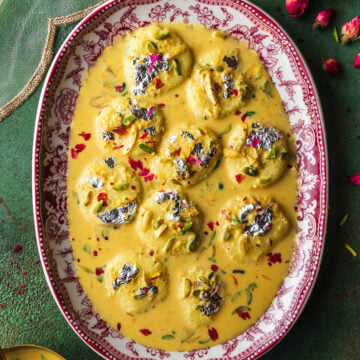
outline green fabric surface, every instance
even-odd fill
[[[279,21],[292,37],[304,55],[314,76],[321,98],[325,115],[329,148],[330,180],[330,203],[327,237],[323,261],[315,288],[303,313],[291,331],[280,344],[262,358],[268,360],[360,360],[360,258],[352,256],[343,246],[346,240],[360,253],[360,236],[355,225],[360,216],[360,190],[348,183],[348,177],[360,170],[359,144],[360,132],[358,125],[360,117],[360,69],[354,69],[352,65],[360,47],[360,41],[344,47],[336,43],[331,37],[331,28],[319,31],[312,31],[312,24],[317,13],[325,8],[332,7],[338,12],[333,23],[340,27],[342,23],[360,14],[360,0],[313,0],[305,15],[298,19],[292,19],[286,12],[283,0],[252,0],[255,4],[261,7]],[[62,316],[49,291],[40,267],[33,225],[31,190],[31,155],[36,108],[40,93],[39,89],[17,110],[0,124],[0,326],[0,347],[24,343],[32,343],[51,348],[68,359],[86,360],[99,359],[75,334]],[[0,0],[0,27],[5,20],[11,34],[13,22],[20,22],[25,13],[9,13],[9,19],[1,10],[3,5],[9,2],[25,4],[29,7],[46,3],[50,10],[40,16],[56,16],[65,14],[55,12],[59,3],[69,3],[64,9],[75,11],[84,6],[92,5],[94,1],[84,0],[75,2],[50,0],[42,1]],[[331,78],[321,69],[321,56],[333,56],[341,63],[342,75]],[[57,50],[73,26],[59,29],[56,44]],[[8,46],[4,40],[4,33],[0,28],[0,56]],[[349,213],[349,220],[340,228],[339,222],[345,213]],[[0,75],[9,68],[0,57]],[[20,245],[24,248],[17,253],[13,253],[14,245]],[[36,68],[35,54],[29,66]],[[0,93],[7,90],[0,87]]]

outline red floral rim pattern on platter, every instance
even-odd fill
[[[135,0],[129,1],[113,0],[100,7],[84,19],[70,34],[55,57],[44,84],[39,103],[35,129],[33,155],[33,200],[35,223],[39,250],[44,272],[53,295],[61,311],[73,329],[88,346],[106,359],[205,359],[256,359],[269,350],[284,337],[299,316],[309,296],[317,275],[324,244],[327,202],[327,164],[325,132],[321,108],[311,75],[295,45],[277,23],[256,6],[242,0],[188,0],[174,3],[163,0]],[[81,84],[81,77],[96,60],[116,36],[122,36],[125,32],[150,23],[150,22],[176,21],[196,23],[224,30],[258,52],[281,96],[296,138],[297,156],[299,166],[298,187],[298,213],[297,236],[291,268],[276,297],[264,315],[246,331],[228,342],[206,349],[178,353],[149,348],[125,338],[109,326],[93,309],[78,280],[73,259],[66,215],[66,185],[70,126],[74,109]]]

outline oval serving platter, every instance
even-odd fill
[[[200,358],[204,360],[217,358],[236,359],[256,359],[269,350],[285,336],[301,313],[313,287],[319,268],[325,238],[328,181],[327,176],[327,157],[325,131],[321,107],[315,86],[309,70],[297,48],[283,29],[270,17],[254,5],[240,0],[190,0],[179,2],[169,2],[165,0],[111,0],[94,11],[78,24],[65,41],[54,59],[45,81],[39,103],[35,128],[33,155],[33,203],[37,240],[44,273],[52,293],[61,311],[74,331],[91,348],[106,359],[190,359]],[[290,270],[277,295],[264,315],[244,333],[226,343],[206,349],[179,353],[148,348],[122,336],[115,330],[109,327],[93,309],[78,280],[73,259],[66,215],[66,186],[70,129],[74,109],[81,84],[81,77],[96,61],[106,46],[110,45],[116,36],[122,36],[125,32],[150,23],[150,22],[175,21],[189,23],[200,23],[206,26],[222,29],[258,52],[282,98],[296,141],[299,170],[298,181],[298,211],[297,236]]]

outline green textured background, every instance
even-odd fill
[[[292,19],[286,12],[283,0],[252,0],[274,17],[290,34],[302,52],[311,69],[320,94],[324,110],[328,137],[330,172],[330,205],[327,238],[323,261],[315,288],[301,317],[285,339],[263,358],[267,360],[281,359],[302,360],[360,360],[360,258],[351,256],[344,248],[345,241],[349,241],[354,248],[360,252],[359,235],[356,223],[360,218],[359,206],[360,190],[348,183],[348,177],[360,170],[359,149],[360,130],[358,126],[360,115],[360,69],[354,69],[352,64],[360,48],[360,40],[345,47],[335,43],[331,35],[331,28],[321,31],[312,31],[312,23],[317,13],[327,7],[335,8],[337,14],[333,23],[339,26],[360,13],[360,0],[313,0],[305,15],[299,19]],[[35,263],[39,258],[34,234],[31,195],[31,155],[36,108],[40,93],[39,89],[17,110],[0,124],[0,347],[24,343],[31,343],[48,347],[58,352],[68,359],[100,359],[75,334],[68,325],[59,311],[49,291],[40,265]],[[34,2],[39,9],[39,1],[10,0],[16,3],[27,4],[22,13],[1,11],[9,0],[0,0],[0,54],[4,54],[8,37],[25,17],[29,16],[31,29],[41,25],[43,20],[36,21],[37,17],[58,16],[92,5],[95,1],[84,0],[72,1],[45,0],[48,12],[31,11],[31,7]],[[342,74],[334,78],[328,77],[321,68],[321,56],[333,56],[341,63]],[[69,26],[58,31],[56,43],[57,50],[73,26]],[[0,56],[0,78],[6,77],[6,68]],[[349,220],[342,228],[338,224],[345,213],[349,213]],[[18,253],[13,253],[14,245],[22,245],[23,249]],[[34,36],[45,36],[44,32],[34,30]],[[22,81],[15,72],[15,85]],[[36,62],[26,65],[36,67]],[[59,2],[63,7],[59,11]],[[0,87],[1,92],[7,90]]]

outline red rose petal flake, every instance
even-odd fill
[[[83,137],[84,140],[87,141],[91,138],[91,133],[85,133],[83,130],[82,132],[77,135]]]
[[[82,152],[86,147],[86,145],[84,144],[80,144],[82,143],[78,144],[75,145],[75,149],[77,152],[78,153]]]
[[[163,83],[162,82],[159,78],[155,78],[155,88],[158,89],[162,88],[162,87],[166,85]]]
[[[146,138],[148,135],[148,134],[146,131],[144,134],[140,136],[140,140],[141,138],[142,140]]]
[[[98,202],[99,201],[103,201],[103,206],[106,206],[107,204],[108,197],[107,194],[102,192],[103,193],[99,193],[97,197]]]
[[[144,181],[146,182],[151,181],[154,179],[155,175],[154,174],[150,174],[150,175],[144,177]]]
[[[209,330],[208,328],[208,333],[210,338],[212,339],[210,340],[216,341],[218,338],[218,333],[216,329],[214,328],[210,328]]]
[[[96,268],[95,270],[96,276],[99,276],[103,274],[104,272],[103,268]]]
[[[251,318],[249,312],[244,311],[240,309],[237,309],[236,312],[240,318],[241,317],[244,320],[250,319]]]
[[[159,108],[164,108],[165,106],[165,104],[163,103],[161,103],[159,104],[158,105]]]
[[[120,331],[121,329],[121,323],[117,323],[117,330]]]
[[[151,170],[147,168],[143,168],[138,174],[138,175],[143,177],[149,175],[150,171]]]
[[[211,264],[211,269],[213,272],[217,272],[218,270],[218,266],[214,264],[212,266]]]
[[[75,159],[79,156],[78,155],[77,151],[73,148],[71,150],[71,156],[74,160]]]
[[[236,89],[232,89],[231,92],[233,94],[236,96],[238,95],[238,90]]]
[[[356,68],[360,68],[360,52],[356,57],[353,65],[355,69]]]
[[[144,336],[148,336],[152,334],[152,332],[148,329],[140,329],[139,332],[140,330],[140,334],[141,332]]]
[[[244,179],[245,176],[241,174],[238,174],[235,176],[236,182],[240,184]]]
[[[127,129],[125,128],[117,128],[113,129],[113,132],[121,136],[122,136],[127,134]]]
[[[277,263],[281,263],[282,261],[281,257],[281,253],[277,253],[271,254],[273,253],[269,253],[265,256],[267,256],[268,264],[270,266],[272,266],[272,264]]]
[[[355,173],[352,177],[349,178],[349,182],[353,185],[359,188],[360,188],[360,172],[357,172],[359,173]]]
[[[77,155],[82,152],[86,147],[86,145],[84,144],[76,144],[74,148],[71,149],[71,155],[73,159],[75,159],[79,156]]]
[[[211,221],[207,223],[208,226],[211,231],[215,230],[214,229],[214,222]]]
[[[16,245],[13,250],[14,253],[17,253],[22,250],[23,247],[19,245]]]

